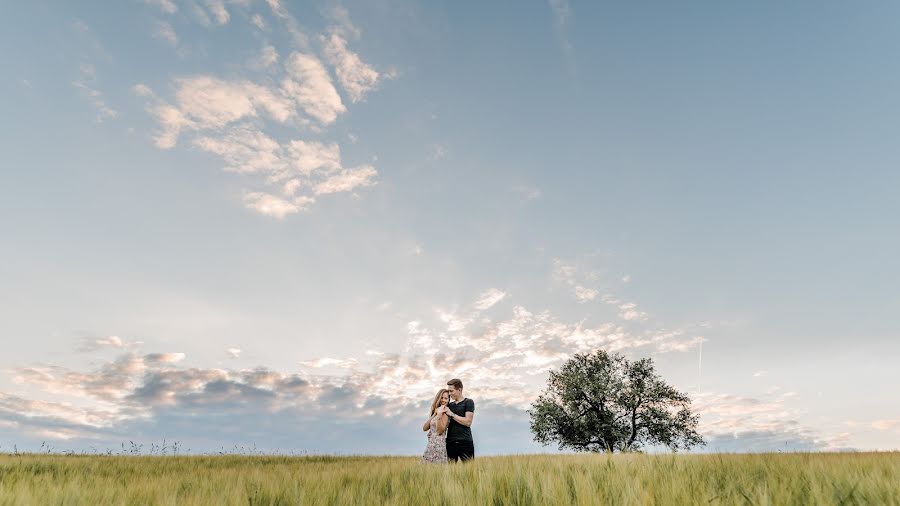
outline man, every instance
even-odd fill
[[[460,379],[453,379],[447,382],[450,398],[448,406],[449,412],[449,422],[446,441],[448,459],[450,462],[465,461],[473,459],[475,455],[471,427],[474,415],[474,400],[463,397],[463,384]]]

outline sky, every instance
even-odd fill
[[[0,20],[0,309],[0,448],[81,450],[178,441],[186,452],[255,447],[268,452],[419,455],[426,444],[421,428],[433,394],[454,376],[477,405],[473,430],[477,454],[554,452],[532,441],[526,409],[546,385],[547,373],[575,354],[604,349],[633,359],[650,357],[664,380],[690,395],[709,451],[888,450],[900,448],[900,264],[900,93],[896,2],[579,2],[416,2],[408,0],[140,0],[85,2],[36,0],[3,4]]]

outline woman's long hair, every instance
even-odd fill
[[[437,393],[432,403],[430,412],[430,416],[434,415],[437,408],[440,404],[441,398],[445,392],[449,395],[449,390],[442,387]]]

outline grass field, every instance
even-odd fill
[[[471,464],[438,467],[423,465],[411,457],[162,456],[0,455],[0,505],[52,504],[59,505],[91,504],[253,505],[274,504],[506,505],[631,504],[833,504],[900,505],[900,453],[886,453],[707,455],[588,455],[481,457]]]

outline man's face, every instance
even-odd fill
[[[448,385],[448,389],[450,394],[450,397],[454,399],[458,399],[461,395],[461,390],[457,390],[454,385]]]

